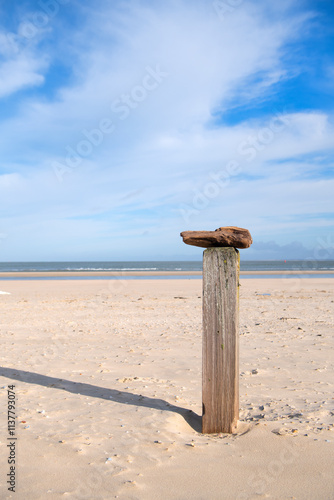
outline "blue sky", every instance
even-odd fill
[[[201,259],[202,250],[184,245],[179,235],[182,230],[213,230],[221,226],[235,225],[250,229],[255,244],[242,252],[242,259],[334,258],[333,199],[334,102],[333,97],[334,63],[334,8],[331,0],[269,2],[256,0],[173,0],[166,2],[143,0],[124,1],[30,0],[0,3],[0,198],[0,261],[105,260],[148,260]]]

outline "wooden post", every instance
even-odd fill
[[[240,258],[238,250],[231,247],[216,247],[205,250],[203,256],[203,354],[202,397],[203,404],[202,433],[233,433],[236,429],[239,413],[239,359],[238,346],[239,292],[238,294]]]

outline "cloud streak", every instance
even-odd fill
[[[173,8],[142,1],[134,3],[126,10],[121,2],[101,2],[100,9],[86,2],[76,5],[77,19],[69,19],[69,9],[64,5],[54,20],[30,45],[14,55],[3,49],[0,72],[5,75],[0,86],[0,98],[20,91],[19,106],[8,110],[0,122],[1,146],[0,192],[3,206],[0,230],[8,235],[2,250],[2,259],[26,260],[17,242],[30,241],[24,248],[30,259],[68,258],[64,247],[73,260],[80,257],[78,248],[85,248],[85,258],[153,258],[157,254],[166,259],[183,251],[178,235],[181,230],[210,228],[235,224],[251,228],[255,239],[275,238],[279,244],[289,244],[300,216],[298,237],[301,244],[311,245],[316,236],[328,234],[332,229],[329,216],[333,178],[329,173],[333,143],[333,127],[331,111],[306,109],[291,113],[291,102],[271,105],[283,81],[292,80],[303,70],[292,57],[291,50],[303,37],[315,18],[315,12],[292,11],[292,1],[269,10],[262,2],[243,2],[222,21],[213,7],[201,2],[172,2]],[[230,161],[239,165],[202,208],[194,207],[196,193],[203,193],[215,174],[225,171]],[[224,113],[233,111],[236,105],[243,107],[265,105],[265,113],[243,116],[233,125],[224,124]],[[130,255],[128,234],[135,235],[138,255]],[[187,221],[181,211],[184,205],[196,210]],[[59,68],[68,69],[72,69],[65,79],[59,78]],[[319,155],[323,158],[320,166],[316,160]]]

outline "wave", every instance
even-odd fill
[[[67,268],[64,270],[69,271],[156,271],[159,269],[157,268],[139,268],[135,267],[137,268]]]

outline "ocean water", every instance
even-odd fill
[[[0,262],[0,272],[76,272],[83,271],[87,272],[100,271],[119,271],[125,273],[132,271],[167,271],[171,272],[176,271],[202,271],[202,261],[132,261],[117,262],[107,261],[103,262],[97,261],[73,262]],[[310,271],[334,271],[334,260],[309,260],[293,260],[251,261],[241,260],[241,271]]]
[[[202,271],[202,261],[130,261],[119,262],[107,261],[103,262],[99,261],[93,261],[77,262],[70,261],[66,262],[0,262],[1,281],[8,280],[17,280],[21,279],[26,280],[44,280],[48,279],[59,280],[74,279],[78,280],[89,279],[111,280],[120,278],[116,276],[94,276],[93,271],[117,271],[121,273],[121,280],[132,279],[200,279],[201,275],[182,275],[172,274],[178,271],[186,271],[190,273],[196,271]],[[299,274],[300,278],[306,277],[317,278],[315,277],[329,278],[333,278],[334,260],[321,261],[311,260],[296,260],[286,261],[282,260],[262,261],[247,261],[241,260],[242,279],[253,278],[280,278],[282,274],[271,275],[269,274],[252,274],[246,275],[247,271],[257,272],[276,271],[313,271],[330,272],[327,274]],[[33,276],[33,272],[68,272],[69,276],[51,276],[53,277],[41,276],[37,277]],[[131,276],[131,271],[156,271],[156,275],[152,276],[148,275],[135,276]],[[32,276],[21,277],[13,275],[6,277],[6,272],[16,273],[23,272],[32,273]],[[73,273],[82,271],[92,272],[92,276],[73,276]],[[282,276],[286,278],[296,278],[296,275],[287,275]],[[157,273],[166,271],[170,273],[166,276]]]
[[[126,261],[122,262],[104,261],[89,261],[75,262],[69,261],[67,262],[8,262],[0,263],[0,272],[67,272],[77,272],[82,271],[86,272],[101,271],[119,271],[123,272],[138,271],[202,271],[202,262],[193,262],[147,261]]]

